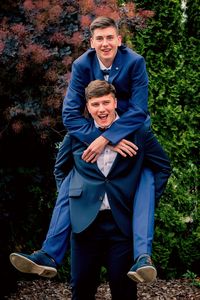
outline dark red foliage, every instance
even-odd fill
[[[3,285],[5,289],[0,289],[0,297],[12,290],[12,271],[8,259],[9,253],[15,249],[22,251],[32,250],[44,237],[49,220],[50,202],[55,196],[55,186],[53,178],[53,168],[56,150],[55,143],[61,140],[65,133],[61,116],[62,103],[71,74],[71,65],[74,59],[85,51],[89,46],[89,25],[96,16],[102,15],[111,16],[121,24],[123,34],[126,35],[128,31],[132,31],[143,28],[147,18],[152,16],[147,12],[137,11],[132,2],[119,7],[116,0],[105,1],[95,0],[33,0],[17,1],[7,0],[0,3],[0,134],[0,199],[0,226],[3,230],[0,235],[0,261],[2,277],[5,278]]]
[[[40,126],[41,116],[45,116],[56,120],[54,122],[46,123],[45,131],[51,132],[52,126],[61,128],[62,126],[60,114],[63,97],[65,93],[70,75],[71,62],[89,46],[88,39],[88,31],[89,25],[94,17],[102,15],[111,16],[122,24],[122,33],[125,34],[136,25],[143,27],[146,18],[153,16],[153,12],[145,11],[137,11],[134,3],[130,2],[120,7],[115,0],[108,1],[82,0],[75,1],[69,0],[25,0],[14,5],[9,2],[6,7],[8,13],[2,15],[0,26],[0,50],[1,76],[2,87],[0,90],[2,100],[0,128],[3,130],[8,122],[12,117],[14,108],[17,107],[16,114],[20,107],[20,113],[27,114],[27,107],[36,107],[34,125],[42,133],[45,126]],[[55,103],[48,98],[53,95],[56,100]],[[11,12],[9,15],[9,8]]]

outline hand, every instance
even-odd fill
[[[96,162],[99,156],[103,151],[105,147],[109,142],[107,139],[102,136],[100,136],[94,140],[83,153],[82,158],[84,161],[93,163]]]
[[[122,139],[118,144],[114,146],[110,146],[112,149],[113,150],[117,152],[124,157],[126,157],[128,155],[132,157],[132,156],[137,154],[138,147],[133,143],[125,139]]]

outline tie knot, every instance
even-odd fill
[[[105,69],[103,70],[102,71],[102,72],[104,76],[109,75],[110,71],[110,69]]]
[[[102,132],[106,131],[106,128],[104,128],[98,127],[98,129]]]

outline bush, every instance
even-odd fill
[[[197,266],[200,256],[199,250],[200,238],[200,225],[199,221],[200,211],[198,184],[198,176],[199,170],[197,165],[199,152],[198,131],[198,121],[199,111],[198,96],[199,76],[196,52],[199,47],[199,42],[196,37],[199,30],[197,19],[197,1],[187,1],[187,8],[181,8],[181,1],[159,1],[139,1],[138,7],[147,8],[155,12],[154,18],[149,20],[147,28],[135,34],[132,42],[137,51],[143,54],[146,59],[150,82],[149,91],[149,107],[151,115],[153,130],[170,157],[173,169],[173,173],[169,181],[166,192],[156,212],[156,226],[153,250],[154,261],[159,268],[159,275],[165,277],[182,276],[188,269],[198,273]]]

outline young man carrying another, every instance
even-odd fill
[[[128,143],[135,143],[138,147],[138,151],[136,156],[130,156],[124,157],[116,153],[115,146],[107,145],[95,163],[89,163],[83,160],[82,156],[87,146],[74,137],[67,135],[65,142],[65,161],[68,166],[73,166],[70,182],[69,190],[70,212],[72,230],[71,243],[71,274],[72,296],[72,300],[95,299],[96,290],[98,286],[101,266],[106,265],[110,287],[113,300],[130,299],[137,299],[136,286],[134,282],[128,278],[127,274],[133,262],[133,242],[132,235],[133,219],[132,214],[134,202],[133,201],[143,165],[147,165],[151,167],[155,175],[155,196],[158,201],[167,182],[170,172],[169,160],[149,128],[145,125],[134,133],[127,135],[126,139]],[[119,117],[116,113],[117,101],[115,97],[115,90],[114,86],[105,81],[95,80],[89,84],[86,90],[86,106],[93,120],[90,120],[91,126],[101,129],[108,129]]]

